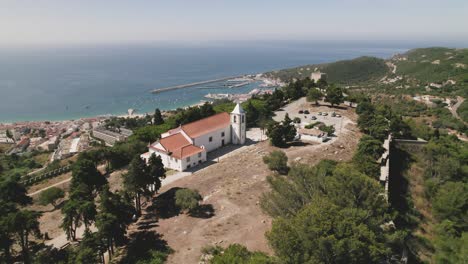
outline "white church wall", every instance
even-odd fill
[[[222,145],[222,140],[224,140],[224,144],[226,145],[231,143],[231,131],[230,126],[227,126],[227,127],[220,129],[214,131],[201,136],[194,139],[194,145],[199,147],[204,146],[207,152],[209,152],[221,147]],[[224,136],[222,136],[223,131],[224,132]],[[212,140],[210,142],[210,136]]]
[[[204,162],[207,160],[207,153],[208,152],[204,151],[193,155],[189,157],[183,158],[181,161],[181,171],[186,170],[189,168],[191,168],[195,167]]]
[[[160,156],[162,160],[164,167],[169,168],[175,170],[181,171],[183,167],[182,165],[182,161],[178,159],[172,157],[164,153],[159,152],[152,149],[150,149],[150,154],[155,153],[155,155]]]

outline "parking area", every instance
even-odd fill
[[[307,102],[305,98],[302,98],[292,103],[287,105],[280,110],[274,113],[276,114],[273,119],[278,122],[284,120],[285,115],[287,112],[291,119],[300,118],[301,122],[299,125],[303,129],[306,125],[311,124],[317,122],[321,122],[328,126],[334,126],[335,130],[335,135],[338,136],[342,133],[344,128],[348,123],[352,122],[348,117],[349,112],[348,109],[332,108],[326,105],[322,104],[317,105]],[[303,139],[313,139],[314,137],[305,136]]]

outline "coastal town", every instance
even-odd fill
[[[421,233],[424,225],[409,228],[399,216],[386,214],[392,209],[407,217],[411,214],[398,206],[402,204],[401,193],[426,202],[414,206],[427,220],[433,217],[425,208],[428,199],[425,195],[421,161],[401,160],[408,152],[424,161],[427,149],[432,148],[434,157],[453,166],[456,175],[463,173],[462,162],[448,152],[436,153],[442,139],[449,141],[453,152],[460,153],[466,142],[466,125],[462,111],[465,98],[458,93],[437,93],[458,84],[458,80],[439,88],[421,86],[417,93],[401,94],[386,94],[381,91],[389,85],[397,92],[405,77],[391,79],[399,63],[385,63],[386,72],[371,80],[385,87],[371,88],[367,83],[355,86],[332,83],[334,74],[321,67],[302,67],[286,81],[282,72],[232,77],[163,88],[152,95],[157,96],[175,89],[203,89],[208,91],[199,103],[171,110],[161,110],[156,106],[154,112],[139,113],[137,109],[128,109],[124,115],[107,115],[64,121],[32,121],[0,124],[0,174],[6,179],[0,188],[16,188],[26,199],[21,212],[41,212],[34,216],[37,234],[28,234],[27,240],[41,249],[27,246],[14,258],[38,258],[44,255],[55,260],[63,259],[63,254],[79,263],[137,263],[141,260],[157,259],[169,263],[209,263],[237,248],[273,262],[277,257],[288,258],[295,256],[281,253],[290,236],[304,245],[313,244],[323,236],[311,232],[312,238],[299,236],[295,228],[311,226],[325,231],[330,221],[338,225],[351,223],[352,234],[343,234],[338,230],[330,230],[356,242],[353,219],[348,213],[350,209],[372,219],[371,223],[362,222],[368,244],[358,247],[363,254],[356,263],[383,263],[388,260],[397,260],[389,263],[412,263],[411,247],[421,247],[386,238],[410,232]],[[402,177],[409,177],[411,194],[404,193]],[[232,93],[211,93],[207,90],[220,85]],[[369,259],[369,245],[379,247],[382,252]],[[407,175],[401,164],[406,162],[417,172]],[[430,252],[420,248],[420,259],[431,259]],[[438,165],[431,170],[441,175],[445,167]],[[251,90],[245,93],[235,90],[252,84]],[[462,195],[463,191],[451,186],[455,195]],[[327,216],[324,222],[313,223],[323,215]],[[97,243],[99,249],[87,248],[88,244]],[[308,250],[322,254],[315,245]],[[92,261],[82,262],[83,256],[90,257]],[[304,78],[298,78],[307,71],[312,71]],[[34,257],[27,256],[25,252],[34,252]],[[345,61],[352,68],[355,61]],[[341,257],[348,259],[347,251]],[[319,255],[318,263],[324,263]]]

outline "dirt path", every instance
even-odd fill
[[[458,96],[457,99],[457,103],[453,105],[454,106],[448,108],[454,117],[458,119],[464,123],[467,124],[459,115],[457,111],[460,106],[465,100],[463,97]]]
[[[49,186],[36,191],[31,193],[28,193],[28,196],[34,196],[44,191],[53,187],[61,186],[65,184],[66,183],[70,182],[72,178],[71,177],[64,180],[57,183],[53,184]]]

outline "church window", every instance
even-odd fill
[[[222,132],[221,135],[221,137],[224,137],[225,136],[225,132]]]
[[[232,122],[236,123],[237,121],[237,116],[233,116],[233,120],[235,120]]]
[[[213,138],[211,137],[209,137],[209,142],[212,142]]]
[[[245,119],[244,121],[244,116],[241,117],[241,122],[244,123]]]

